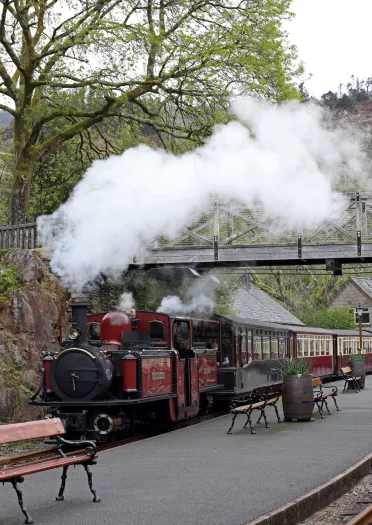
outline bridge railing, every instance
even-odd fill
[[[24,224],[9,226],[0,226],[0,249],[12,249],[16,248],[27,249],[33,249],[37,247],[37,230],[36,223],[27,223],[29,224]]]
[[[357,256],[361,255],[361,245],[372,244],[372,193],[362,192],[358,193],[345,193],[344,207],[339,217],[325,221],[317,228],[299,231],[286,228],[277,221],[267,218],[261,206],[257,205],[247,208],[234,202],[224,203],[215,202],[199,217],[191,224],[183,228],[176,237],[172,238],[161,236],[147,246],[148,251],[167,251],[175,255],[177,251],[186,251],[190,249],[212,249],[215,253],[215,259],[218,259],[218,250],[223,249],[247,247],[253,248],[297,246],[298,258],[302,258],[302,246],[357,245]],[[27,249],[33,249],[37,247],[37,230],[36,223],[0,227],[0,249],[18,248]]]
[[[182,230],[179,235],[173,238],[159,237],[151,248],[157,250],[166,250],[202,248],[222,248],[249,246],[285,246],[298,245],[300,254],[302,244],[315,245],[350,244],[372,243],[372,193],[345,193],[344,207],[338,218],[328,219],[316,228],[297,231],[287,227],[276,220],[268,219],[262,207],[258,205],[249,208],[233,203],[215,203],[190,225]]]

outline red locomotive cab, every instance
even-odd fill
[[[122,340],[122,332],[130,332],[132,329],[132,325],[131,320],[129,316],[123,312],[119,311],[113,311],[106,314],[103,318],[101,324],[100,333],[100,337],[101,341],[111,342],[114,343],[121,344]]]

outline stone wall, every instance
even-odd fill
[[[17,281],[0,293],[0,421],[18,421],[34,419],[43,415],[45,411],[28,405],[28,400],[38,386],[39,382],[43,351],[59,349],[61,341],[68,337],[68,329],[71,318],[70,300],[79,298],[89,301],[89,313],[94,314],[111,310],[117,306],[113,283],[103,278],[99,284],[87,294],[76,296],[67,292],[62,286],[57,277],[50,271],[48,259],[41,250],[15,250],[0,251],[0,274],[12,268]]]
[[[57,278],[50,272],[47,262],[43,261],[38,251],[11,250],[0,253],[0,273],[12,267],[18,282],[0,295],[0,420],[4,421],[15,420],[19,421],[33,419],[41,415],[41,410],[28,406],[27,402],[39,383],[42,352],[46,350],[57,350],[62,339],[66,337],[68,331],[67,308],[70,296],[62,287]]]

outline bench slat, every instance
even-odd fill
[[[256,409],[264,405],[266,403],[262,401],[260,402],[259,402],[242,406],[241,407],[237,407],[231,410],[232,414],[233,413],[243,412],[252,409]]]
[[[58,435],[65,434],[65,429],[60,418],[54,418],[52,419],[47,419],[39,421],[33,421],[29,422],[5,425],[0,425],[0,444],[10,443],[23,440],[26,440]]]
[[[280,401],[281,401],[281,396],[277,397],[271,399],[266,402],[266,406],[273,405],[271,404],[275,404]]]
[[[84,454],[79,454],[81,455],[70,456],[63,458],[57,458],[37,463],[22,466],[11,469],[4,470],[0,470],[0,482],[8,479],[23,476],[34,473],[48,470],[65,466],[86,462],[91,460],[91,457]]]

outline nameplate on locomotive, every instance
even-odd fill
[[[153,372],[152,375],[152,380],[158,380],[165,379],[165,372]]]
[[[204,370],[203,370],[205,375],[207,375],[211,373],[211,368],[204,368]]]

